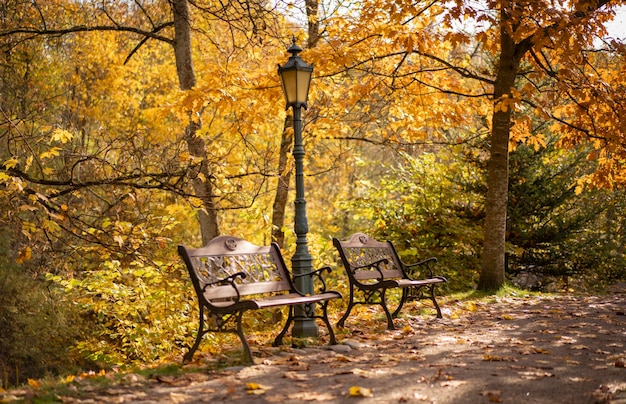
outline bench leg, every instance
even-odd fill
[[[321,318],[325,324],[329,333],[330,341],[329,340],[329,345],[336,345],[337,341],[335,336],[334,331],[328,319],[327,313],[327,309],[329,302],[329,300],[325,300],[327,301],[323,302],[322,309],[322,316]]]
[[[272,345],[272,346],[276,347],[281,345],[282,343],[283,338],[287,332],[290,326],[294,319],[293,312],[294,308],[293,306],[289,306],[289,313],[288,318],[285,325],[282,330],[275,339]]]
[[[335,334],[333,329],[328,319],[327,312],[327,308],[329,303],[328,299],[322,303],[322,316],[310,316],[313,318],[320,318],[325,324],[328,330],[330,339],[330,345],[336,345],[337,343]],[[287,332],[294,319],[294,306],[289,306],[289,315],[285,325],[282,330],[275,339],[272,345],[276,347],[281,345],[284,336]]]
[[[408,296],[408,288],[403,288],[402,290],[402,294],[401,299],[399,305],[396,309],[392,314],[392,318],[397,318]]]
[[[441,310],[435,297],[435,286],[433,283],[430,287],[430,293],[431,299],[436,309],[437,313],[437,318],[442,318],[442,315]]]
[[[205,333],[204,328],[203,330],[204,324],[204,306],[200,305],[199,323],[196,340],[194,344],[184,356],[183,360],[183,364],[189,363],[191,361],[194,354],[197,349],[198,348]]]
[[[252,352],[250,346],[245,337],[244,332],[243,334],[242,318],[244,311],[238,311],[236,320],[237,324],[237,333],[240,339],[243,346],[246,359],[248,363],[253,363],[253,359]]]
[[[383,308],[387,318],[388,324],[388,330],[394,330],[395,328],[392,317],[391,313],[390,313],[386,303],[386,293],[387,289],[383,289],[381,292],[380,297],[381,301],[381,305]]]
[[[350,292],[349,303],[345,313],[344,314],[341,319],[337,322],[337,326],[341,328],[343,328],[345,324],[345,322],[349,315],[352,309],[355,305],[354,300],[354,288],[351,284],[350,287]]]

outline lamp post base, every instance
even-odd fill
[[[294,325],[292,329],[292,337],[317,337],[319,336],[317,324],[316,324],[314,319],[310,318],[311,319],[307,318],[303,319],[294,319]]]
[[[299,305],[294,307],[294,324],[292,330],[292,337],[318,337],[318,328],[314,318],[308,316],[315,316],[315,304],[310,304],[306,305]],[[301,239],[296,248],[296,252],[292,259],[292,268],[295,275],[310,273],[312,270],[311,259],[306,246],[306,238],[303,244]],[[306,295],[312,295],[314,292],[313,283],[310,276],[298,276],[294,282],[296,289]]]

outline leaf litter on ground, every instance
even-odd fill
[[[253,366],[201,371],[201,362],[184,368],[195,373],[139,378],[134,383],[87,387],[91,377],[65,378],[64,385],[73,387],[64,393],[62,401],[68,403],[95,402],[104,397],[109,401],[130,402],[137,399],[138,389],[148,396],[146,400],[165,402],[184,402],[188,397],[217,402],[276,402],[331,401],[351,397],[367,402],[381,402],[415,400],[423,402],[452,403],[513,402],[530,397],[537,403],[560,402],[569,398],[574,402],[607,403],[626,389],[625,349],[626,319],[620,312],[626,305],[626,295],[590,296],[539,296],[485,298],[468,302],[444,302],[444,318],[439,320],[423,314],[416,315],[410,306],[406,315],[396,320],[397,330],[386,330],[386,323],[373,315],[357,327],[343,329],[338,339],[351,342],[351,349],[337,353],[320,344],[303,348],[252,346],[258,355]],[[3,398],[43,395],[44,387],[32,381],[23,394],[12,392],[1,393]],[[159,389],[145,389],[151,385],[158,385]],[[194,379],[189,374],[200,375]]]

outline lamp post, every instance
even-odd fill
[[[283,66],[278,65],[278,72],[281,79],[282,88],[286,99],[286,109],[293,107],[294,146],[293,153],[295,162],[296,180],[295,178],[296,187],[294,231],[296,235],[296,249],[292,259],[292,270],[295,277],[295,285],[302,294],[313,294],[313,285],[311,276],[296,276],[313,272],[312,260],[308,250],[307,240],[308,226],[308,221],[306,213],[306,203],[304,193],[304,184],[303,161],[305,153],[302,141],[302,130],[301,111],[302,107],[307,108],[307,101],[310,82],[314,66],[306,64],[298,54],[303,50],[297,44],[294,36],[292,44],[288,50],[292,54]],[[314,310],[314,304],[308,307],[300,306],[295,307],[296,318],[291,334],[296,337],[318,337],[318,329],[313,318],[303,318],[304,310]]]

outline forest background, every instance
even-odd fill
[[[542,290],[595,292],[626,277],[624,243],[626,101],[623,39],[609,37],[606,27],[624,1],[394,1],[324,2],[170,0],[6,0],[0,7],[0,204],[0,387],[77,368],[107,368],[178,360],[190,342],[198,319],[195,299],[185,268],[175,253],[177,244],[197,246],[222,233],[239,236],[261,245],[277,240],[287,257],[293,255],[292,128],[275,67],[285,62],[292,36],[306,49],[301,56],[315,67],[304,123],[306,190],[310,250],[317,266],[337,263],[330,239],[361,231],[393,241],[407,262],[432,255],[439,258],[438,272],[450,279],[443,292],[495,290],[507,281]],[[338,269],[330,279],[331,288],[345,291],[347,279]],[[206,343],[208,351],[219,351],[219,338]]]

